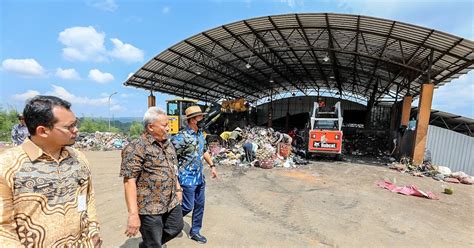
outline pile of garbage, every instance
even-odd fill
[[[256,127],[247,127],[243,129],[237,128],[229,135],[223,135],[225,132],[218,137],[211,137],[208,139],[209,149],[215,163],[220,165],[231,166],[251,166],[269,169],[276,167],[294,168],[300,165],[308,164],[308,161],[297,155],[292,152],[292,138],[287,134],[274,131],[272,128]]]
[[[76,143],[73,147],[81,150],[102,151],[107,151],[121,149],[127,145],[128,141],[126,137],[122,135],[117,133],[105,132],[100,132],[98,131],[94,133],[80,133],[76,139]]]
[[[414,176],[423,177],[431,177],[436,180],[441,181],[452,183],[459,183],[471,185],[474,184],[474,177],[467,174],[461,171],[456,172],[452,172],[450,168],[444,166],[440,166],[432,165],[430,161],[425,161],[422,165],[418,166],[412,164],[408,158],[402,158],[400,162],[393,162],[389,164],[389,168],[399,171],[403,173],[408,173]]]
[[[379,157],[386,156],[390,155],[389,148],[389,144],[388,137],[385,133],[381,132],[357,132],[350,134],[345,134],[343,140],[343,153],[345,154],[359,156],[370,156]]]
[[[10,142],[6,142],[0,141],[0,148],[9,148],[13,146],[14,145]]]

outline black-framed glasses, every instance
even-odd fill
[[[56,127],[52,127],[54,128],[66,131],[66,130],[70,132],[74,132],[77,127],[78,127],[79,122],[77,119],[74,123],[68,126],[58,127],[54,126]]]

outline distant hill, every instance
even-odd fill
[[[136,122],[134,121],[140,122],[144,119],[141,117],[117,117],[112,120],[119,121],[125,123]]]
[[[115,118],[111,118],[111,122],[132,123],[130,122],[142,122],[143,117],[113,117]],[[108,121],[108,118],[102,117],[88,117],[86,118],[90,118],[94,120],[107,121]]]

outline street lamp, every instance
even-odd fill
[[[108,98],[108,110],[109,114],[108,123],[108,130],[110,133],[110,120],[111,114],[110,105],[111,97],[119,92],[115,92],[111,94]]]

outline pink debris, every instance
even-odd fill
[[[379,181],[378,183],[377,181],[377,186],[390,190],[392,192],[401,193],[399,194],[409,195],[428,198],[431,199],[438,200],[439,198],[431,192],[426,193],[422,191],[417,189],[416,185],[412,185],[401,187],[399,187],[387,181]]]
[[[456,178],[445,178],[444,181],[446,182],[453,183],[457,183],[457,184],[461,182]]]
[[[461,179],[461,183],[465,184],[469,184],[470,185],[474,184],[474,177],[470,176],[466,177],[465,177]]]

